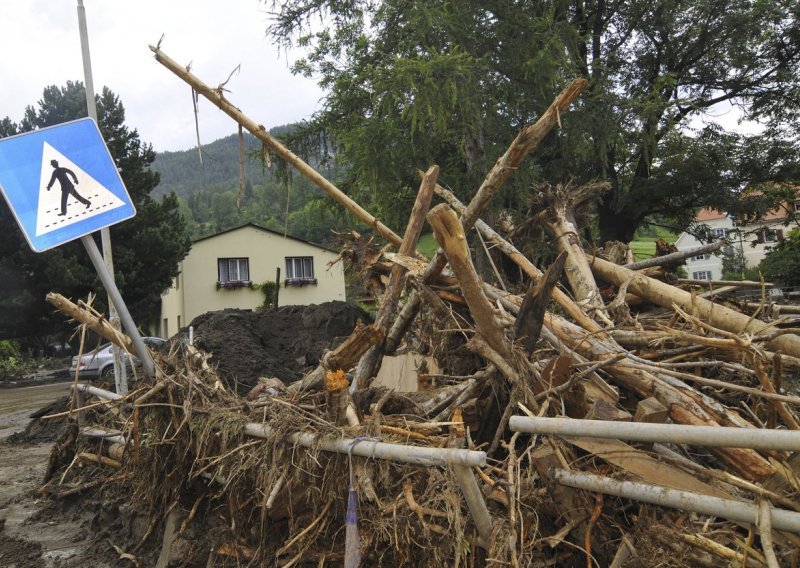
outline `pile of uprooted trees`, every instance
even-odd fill
[[[333,187],[210,88],[155,48],[156,58],[264,141],[265,146],[296,166],[391,243],[380,250],[362,242],[346,248],[342,255],[383,285],[376,317],[322,357],[319,366],[288,386],[267,376],[247,397],[238,397],[217,375],[208,355],[182,343],[155,355],[157,373],[122,398],[88,387],[75,388],[84,398],[72,411],[85,433],[60,446],[62,464],[95,463],[106,483],[123,489],[151,521],[148,532],[124,551],[128,556],[144,555],[148,538],[173,549],[172,563],[375,566],[652,566],[751,566],[796,566],[800,541],[798,398],[782,387],[800,370],[800,338],[774,310],[765,322],[766,304],[754,312],[716,301],[715,294],[665,283],[654,266],[676,260],[670,255],[643,267],[588,254],[582,249],[575,213],[603,188],[599,186],[547,188],[535,219],[548,233],[558,258],[543,271],[479,217],[507,178],[558,122],[585,85],[581,79],[570,84],[536,123],[523,129],[466,206],[437,183],[438,167],[425,171],[404,236],[400,238]],[[384,357],[421,344],[437,361],[436,374],[420,367],[418,392],[399,392],[372,383]],[[466,238],[471,231],[518,266],[530,285],[520,295],[490,284],[476,272]],[[49,484],[50,493],[72,492],[86,484],[85,469],[61,472]],[[416,253],[417,241],[426,219],[441,248],[431,261]],[[77,309],[70,314],[103,334],[106,326],[93,314]],[[446,202],[431,209],[434,193]],[[125,347],[126,337],[107,336]]]

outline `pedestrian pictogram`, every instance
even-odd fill
[[[0,140],[0,188],[32,249],[40,252],[135,216],[135,210],[117,169],[93,120],[83,119]]]

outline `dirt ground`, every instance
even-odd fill
[[[0,566],[7,568],[55,567],[78,555],[83,547],[87,546],[86,532],[83,526],[85,518],[64,516],[56,520],[44,511],[45,502],[35,496],[35,492],[41,485],[53,440],[53,434],[46,435],[40,430],[37,435],[28,435],[22,432],[29,426],[31,413],[69,393],[69,383],[61,383],[0,390]]]

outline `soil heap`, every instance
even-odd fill
[[[195,346],[213,355],[209,362],[216,366],[221,377],[228,385],[243,395],[255,385],[259,377],[275,377],[286,383],[302,378],[304,370],[317,365],[324,351],[337,345],[351,333],[358,321],[371,322],[369,314],[360,308],[345,302],[335,301],[316,305],[302,306],[288,306],[261,311],[230,309],[202,314],[192,321]]]

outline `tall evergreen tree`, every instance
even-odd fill
[[[309,55],[296,63],[295,71],[316,77],[329,92],[323,109],[305,130],[306,140],[327,136],[347,168],[349,190],[371,196],[383,216],[399,225],[416,186],[415,171],[437,162],[442,168],[442,179],[464,197],[472,194],[483,174],[523,124],[535,119],[570,78],[584,75],[589,81],[588,89],[563,121],[563,129],[546,141],[539,153],[514,175],[501,205],[520,207],[534,183],[605,179],[613,185],[597,209],[602,238],[629,241],[637,227],[651,214],[686,217],[698,206],[729,207],[734,192],[747,184],[796,176],[797,144],[782,127],[796,123],[800,106],[800,6],[793,0],[646,0],[444,1],[284,0],[271,2],[274,12],[269,31],[277,41],[306,48]],[[747,117],[768,119],[773,128],[757,137],[740,136],[713,126],[692,132],[693,121],[721,102],[736,105]],[[313,140],[311,148],[328,147]]]
[[[158,183],[158,174],[149,170],[156,155],[151,146],[142,142],[137,131],[126,126],[124,107],[114,93],[105,88],[96,98],[99,127],[137,210],[136,218],[111,227],[111,237],[117,284],[135,320],[142,325],[157,318],[161,292],[166,289],[177,274],[178,264],[188,252],[190,244],[185,234],[185,224],[179,213],[177,198],[172,194],[157,202],[149,196]],[[0,337],[41,337],[65,329],[64,317],[54,313],[44,299],[47,292],[56,291],[73,298],[86,297],[89,292],[97,292],[97,306],[104,309],[106,295],[82,245],[78,242],[72,242],[41,254],[31,252],[4,201],[0,207],[0,223],[5,229],[0,236],[0,310],[4,314],[0,321]],[[36,106],[27,107],[19,124],[14,123],[7,117],[0,122],[0,137],[29,131],[87,116],[83,83],[69,81],[64,87],[48,86]]]

